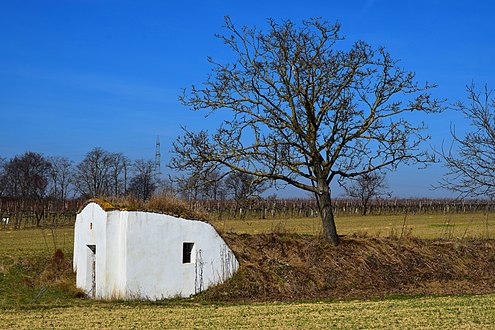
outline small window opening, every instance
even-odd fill
[[[192,253],[194,245],[194,243],[188,242],[184,242],[183,245],[183,263],[191,263],[192,261]]]
[[[92,230],[93,229],[93,225],[91,221],[90,226],[90,230]]]

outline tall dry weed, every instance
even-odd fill
[[[401,239],[383,238],[361,234],[342,237],[341,244],[336,247],[332,246],[322,238],[292,234],[235,235],[227,233],[224,238],[233,250],[241,265],[239,272],[229,281],[202,294],[202,299],[213,300],[252,301],[334,298],[338,299],[379,297],[398,294],[448,294],[493,292],[495,288],[495,245],[490,241],[463,240],[454,242],[443,240],[434,241],[415,238],[403,232]]]

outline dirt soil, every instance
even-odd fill
[[[360,236],[350,236],[342,237],[340,246],[334,247],[319,237],[290,234],[238,235],[233,234],[222,235],[235,254],[240,263],[240,270],[226,283],[207,290],[196,298],[211,301],[234,301],[238,302],[269,301],[289,301],[293,300],[375,298],[393,295],[439,294],[478,294],[495,292],[495,240],[464,240],[450,241],[409,238],[383,238]]]

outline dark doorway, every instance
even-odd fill
[[[91,282],[91,289],[88,293],[89,297],[95,298],[96,296],[96,245],[87,245],[90,251],[88,251],[88,265],[87,265],[89,272],[88,276],[89,275]]]

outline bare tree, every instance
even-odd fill
[[[111,164],[112,158],[109,152],[97,147],[88,152],[83,160],[78,164],[77,164],[74,176],[74,184],[79,193],[85,197],[100,197],[110,195],[110,187],[111,183],[110,180]]]
[[[5,158],[4,157],[0,157],[0,197],[4,196],[6,188],[7,183],[7,179],[5,175],[5,169],[6,163],[7,163]]]
[[[129,192],[135,196],[145,201],[151,197],[157,187],[156,179],[154,174],[155,166],[154,161],[141,159],[134,162],[134,170],[135,174],[130,181],[129,188]]]
[[[109,161],[111,184],[111,192],[114,196],[118,196],[125,195],[127,187],[127,178],[130,160],[122,153],[112,153],[109,155],[110,159]]]
[[[432,85],[419,86],[415,81],[414,73],[406,71],[383,48],[375,49],[363,41],[355,42],[347,51],[341,43],[340,26],[316,19],[304,21],[299,26],[289,20],[279,23],[269,19],[267,32],[245,27],[238,30],[227,16],[226,21],[227,34],[218,36],[236,57],[232,63],[222,64],[209,59],[213,67],[211,75],[201,87],[194,86],[180,98],[182,103],[194,110],[223,111],[229,112],[230,119],[225,119],[215,133],[185,131],[174,144],[175,155],[170,163],[173,168],[185,170],[201,167],[205,169],[223,167],[225,171],[236,171],[254,175],[259,179],[278,180],[313,193],[318,203],[325,237],[336,246],[339,241],[333,215],[330,183],[339,177],[350,178],[386,168],[393,168],[402,163],[428,163],[433,157],[420,147],[429,136],[424,133],[425,125],[409,122],[407,112],[426,114],[441,111],[441,103],[426,92]]]
[[[378,172],[368,172],[370,173],[365,173],[355,178],[352,178],[352,183],[344,184],[342,185],[346,193],[349,197],[359,199],[361,206],[362,215],[366,215],[368,210],[369,202],[376,198],[385,197],[390,197],[390,193],[386,191],[388,188],[385,179],[385,174]]]
[[[189,200],[197,200],[202,197],[202,178],[200,172],[194,171],[189,175],[176,177],[174,180],[177,186],[178,191],[182,198]]]
[[[225,199],[226,194],[226,190],[224,186],[224,174],[217,170],[204,173],[204,175],[201,179],[201,190],[204,198],[216,201],[220,199],[221,200]]]
[[[128,189],[128,181],[129,175],[132,169],[133,164],[131,160],[126,156],[123,156],[122,163],[122,180],[121,178],[122,183],[122,187],[123,191],[122,190],[123,195],[127,195]]]
[[[160,178],[157,183],[157,188],[155,192],[158,196],[167,197],[175,197],[177,193],[177,190],[175,185],[176,181],[175,179],[170,176],[164,178]]]
[[[488,197],[493,199],[495,195],[495,98],[492,91],[486,85],[483,92],[477,92],[474,83],[467,86],[468,104],[457,102],[453,108],[461,112],[470,123],[473,130],[460,137],[456,132],[455,127],[450,128],[453,140],[452,144],[448,150],[442,149],[442,155],[448,170],[440,186],[458,193],[460,197]]]
[[[42,200],[46,195],[49,182],[49,176],[51,168],[51,162],[41,154],[33,152],[27,152],[22,155],[16,156],[5,164],[5,174],[7,178],[7,194],[12,197],[17,197],[35,200]]]
[[[73,162],[67,158],[63,157],[50,157],[50,161],[52,165],[50,173],[51,181],[51,196],[57,199],[62,201],[67,199],[71,184],[72,180],[73,170]]]
[[[50,161],[41,154],[33,152],[27,152],[20,156],[16,156],[5,164],[4,169],[4,184],[6,184],[4,193],[8,196],[18,198],[24,201],[34,201],[34,209],[36,221],[36,225],[39,227],[44,214],[44,200],[47,194],[48,190],[51,167]]]
[[[243,204],[250,199],[261,196],[260,195],[269,187],[265,181],[259,179],[254,175],[242,172],[232,172],[225,180],[225,184],[227,191],[238,204]]]

